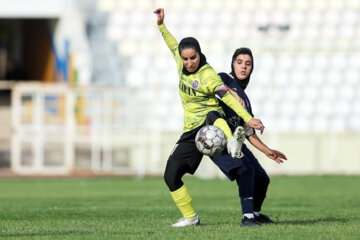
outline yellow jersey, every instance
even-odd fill
[[[215,95],[217,90],[224,84],[219,76],[209,64],[206,64],[193,74],[187,75],[183,74],[182,70],[183,68],[183,63],[179,51],[178,43],[174,37],[168,31],[164,24],[158,25],[158,27],[167,45],[171,51],[176,62],[179,76],[179,92],[184,111],[184,124],[183,131],[186,132],[195,129],[204,123],[208,112],[213,111],[217,111],[224,115],[223,111],[219,104],[218,100]],[[252,117],[244,110],[246,114],[245,122],[248,122]],[[231,94],[229,92],[225,95]],[[239,102],[240,107],[243,108]],[[240,111],[234,111],[238,113]]]

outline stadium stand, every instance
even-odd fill
[[[116,132],[126,138],[127,129],[142,133],[135,142],[137,147],[131,148],[126,144],[114,146],[120,153],[105,153],[117,155],[120,160],[113,166],[126,166],[124,171],[134,174],[161,174],[170,149],[182,127],[182,107],[177,94],[178,89],[175,63],[167,47],[161,40],[152,11],[156,7],[164,7],[166,11],[166,26],[179,41],[182,37],[191,36],[198,38],[209,63],[219,72],[229,70],[231,56],[236,47],[247,46],[253,50],[255,57],[255,69],[247,92],[251,99],[255,115],[263,121],[267,128],[263,137],[268,144],[289,153],[289,164],[280,169],[271,162],[261,157],[270,173],[314,173],[332,172],[337,170],[326,165],[326,159],[352,158],[346,165],[336,166],[338,171],[347,173],[360,172],[360,153],[347,150],[354,144],[348,140],[348,136],[359,139],[360,131],[360,1],[350,0],[313,1],[309,0],[258,0],[248,1],[226,0],[155,0],[81,0],[76,2],[86,22],[86,29],[92,60],[91,87],[102,86],[105,90],[96,98],[92,88],[87,92],[89,96],[83,98],[90,102],[88,106],[103,101],[103,95],[109,93],[108,104],[99,105],[103,112],[111,112],[109,103],[121,106],[133,106],[127,113],[132,121],[122,122],[127,116],[108,115],[110,122],[105,122],[106,117],[97,119],[92,108],[86,110],[93,126],[100,132],[111,132],[100,137],[116,140]],[[112,171],[111,163],[106,163],[104,168],[99,167],[102,163],[98,156],[93,158],[95,162],[75,161],[75,167]],[[84,152],[89,142],[79,141],[79,149],[75,148],[75,152]],[[329,157],[328,151],[334,141],[341,142]],[[204,172],[214,175],[213,168],[204,167]],[[105,148],[101,147],[96,154],[102,154]],[[125,111],[119,106],[118,110],[121,114]],[[125,99],[133,93],[133,98]],[[83,156],[93,156],[88,152]],[[354,163],[356,167],[348,167]],[[143,118],[133,122],[138,117]],[[105,139],[101,146],[105,146]]]

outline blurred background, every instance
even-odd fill
[[[282,165],[278,165],[258,151],[253,151],[269,174],[360,174],[360,1],[356,0],[104,0],[0,0],[0,175],[64,175],[83,174],[144,176],[162,175],[169,153],[182,132],[183,122],[183,111],[178,93],[178,77],[175,63],[157,27],[153,10],[159,6],[165,9],[165,24],[177,40],[191,35],[197,38],[208,61],[217,72],[230,72],[231,57],[237,47],[250,47],[254,55],[254,70],[247,92],[251,100],[254,114],[263,121],[267,131],[260,138],[270,147],[284,152],[290,160]],[[222,177],[222,172],[205,156],[196,174],[200,177]]]

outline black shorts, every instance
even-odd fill
[[[184,133],[183,133],[173,149],[170,156],[168,160],[168,165],[174,166],[174,165],[185,170],[183,171],[186,173],[194,174],[200,163],[203,156],[203,154],[199,152],[196,146],[195,141],[195,137],[197,133],[204,124],[192,130]]]
[[[184,168],[184,172],[192,174],[195,172],[199,165],[203,156],[203,154],[199,152],[196,146],[195,142],[195,138],[197,133],[203,126],[208,125],[212,125],[219,118],[225,118],[222,114],[216,111],[210,111],[207,115],[205,122],[200,126],[190,131],[183,133],[173,149],[170,156],[168,160],[168,166],[171,161],[171,165],[177,167]]]
[[[216,119],[224,117],[218,112],[213,111],[209,112],[205,121],[202,125],[190,131],[183,133],[173,149],[167,162],[164,177],[166,183],[171,191],[175,191],[183,185],[182,178],[185,173],[194,174],[198,167],[202,159],[203,155],[197,148],[195,142],[195,138],[197,133],[203,126],[208,125],[212,125]]]

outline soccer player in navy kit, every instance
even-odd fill
[[[218,127],[223,130],[227,140],[227,152],[234,157],[240,157],[241,149],[243,134],[240,128],[236,128],[233,134],[227,123],[223,117],[224,113],[219,104],[217,96],[238,115],[242,117],[249,126],[259,128],[263,131],[264,127],[260,120],[253,118],[235,98],[230,92],[229,88],[223,83],[218,75],[206,61],[206,57],[202,54],[200,46],[197,40],[191,37],[185,38],[178,43],[164,25],[164,9],[160,8],[155,10],[158,27],[166,43],[175,59],[179,76],[179,93],[182,103],[184,111],[184,132],[176,144],[168,159],[164,175],[164,179],[169,189],[173,199],[183,216],[175,223],[171,225],[174,227],[182,227],[201,224],[199,218],[192,205],[192,200],[189,192],[181,179],[185,173],[193,174],[199,165],[203,155],[197,149],[195,143],[195,135],[202,126],[207,125],[213,125]]]
[[[260,213],[262,204],[266,196],[267,188],[269,184],[270,180],[267,174],[251,151],[250,151],[244,143],[242,146],[243,157],[241,159],[237,158],[233,158],[225,151],[211,158],[213,161],[231,181],[236,180],[238,186],[243,215],[241,226],[258,226],[264,223],[274,223],[269,217]],[[251,50],[247,48],[238,48],[233,55],[231,66],[232,70],[230,74],[224,73],[218,73],[222,80],[233,92],[232,93],[237,96],[240,102],[241,98],[248,112],[253,116],[251,105],[249,99],[244,91],[248,84],[253,70],[253,56]],[[259,138],[253,129],[248,127],[240,117],[224,104],[220,103],[226,115],[226,119],[232,131],[239,126],[244,126],[247,139],[258,149],[264,153],[268,157],[278,163],[281,163],[287,159],[285,155],[279,151],[268,148]]]

